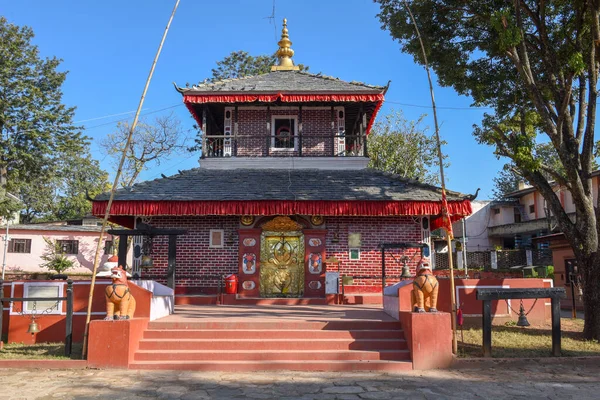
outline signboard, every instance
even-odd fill
[[[337,272],[326,272],[325,277],[325,293],[328,294],[338,294],[339,282],[339,273]]]

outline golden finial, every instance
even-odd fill
[[[283,24],[281,40],[278,42],[279,48],[276,53],[279,60],[277,65],[271,67],[271,71],[280,71],[299,70],[299,67],[294,65],[293,60],[290,58],[294,55],[294,51],[291,48],[292,42],[290,41],[287,26],[287,20],[285,17],[283,20]]]

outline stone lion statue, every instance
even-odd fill
[[[105,320],[124,320],[133,318],[136,306],[136,302],[128,287],[127,276],[126,271],[120,266],[111,268],[111,274],[112,284],[108,285],[105,290],[106,304],[107,316],[106,314]]]
[[[437,312],[437,302],[439,286],[436,277],[432,274],[431,267],[428,260],[423,257],[419,262],[417,275],[413,282],[413,289],[411,295],[413,308],[413,312],[417,312],[422,313],[427,311],[432,312]]]

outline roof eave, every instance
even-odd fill
[[[385,86],[384,88],[372,89],[337,91],[290,91],[286,90],[266,91],[257,91],[253,90],[243,91],[222,91],[218,90],[208,91],[199,91],[192,89],[176,88],[178,92],[185,96],[187,95],[192,96],[199,95],[197,96],[208,95],[237,95],[260,94],[270,94],[274,95],[277,94],[300,95],[318,94],[323,95],[334,95],[351,94],[355,95],[368,94],[385,94],[386,90]]]

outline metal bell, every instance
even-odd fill
[[[402,268],[401,278],[411,278],[412,276],[410,272],[410,271],[409,267],[405,264]]]
[[[519,317],[516,325],[520,327],[525,327],[530,326],[530,324],[527,319],[523,305],[522,303],[520,307]]]
[[[29,329],[28,327],[27,333],[29,333],[33,335],[39,332],[40,332],[39,326],[38,326],[37,322],[34,321],[29,324]]]
[[[153,267],[153,262],[152,258],[148,255],[143,255],[141,261],[141,267],[144,268],[149,268]]]

